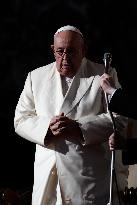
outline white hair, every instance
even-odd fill
[[[83,35],[79,29],[73,26],[69,25],[65,26],[64,26],[60,28],[55,32],[54,36],[60,32],[65,31],[73,31],[79,34],[83,37]]]

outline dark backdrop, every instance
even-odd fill
[[[1,3],[0,10],[0,28],[0,83],[1,87],[0,92],[0,123],[1,127],[0,142],[0,187],[11,187],[17,189],[26,189],[32,186],[33,180],[33,163],[34,159],[35,145],[23,139],[15,134],[13,122],[15,107],[23,87],[26,76],[29,71],[53,61],[53,57],[50,49],[50,45],[52,42],[54,32],[60,27],[69,24],[79,27],[85,36],[88,47],[87,57],[94,61],[100,62],[102,63],[104,52],[112,52],[112,65],[116,68],[121,85],[133,90],[136,94],[136,78],[135,73],[136,69],[137,49],[137,1],[127,1],[122,2],[115,0],[86,0],[82,1],[74,0],[65,1],[57,0],[41,0],[37,1],[31,0],[19,0],[16,1]]]

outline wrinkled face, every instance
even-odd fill
[[[85,55],[85,49],[84,42],[82,38],[78,33],[71,31],[64,31],[55,35],[54,40],[54,45],[50,46],[53,50],[56,62],[57,69],[62,76],[64,76],[72,78],[76,73],[80,67],[81,63],[82,60]]]

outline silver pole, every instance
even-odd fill
[[[115,161],[115,150],[112,150],[111,153],[111,166],[110,181],[109,199],[109,203],[108,201],[107,205],[113,205],[113,185],[114,181],[115,169],[115,165],[114,167]],[[105,53],[104,55],[104,59],[105,73],[108,73],[109,69],[112,59],[112,57],[110,53]],[[115,122],[114,117],[111,111],[108,109],[109,112],[113,126],[113,131],[115,135],[116,133],[116,126]],[[108,96],[105,92],[105,96],[107,107],[108,108],[109,100],[108,101]],[[119,201],[120,203],[120,198]]]

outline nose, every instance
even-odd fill
[[[70,58],[70,54],[69,53],[64,51],[62,57],[63,59],[67,59]]]

